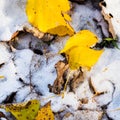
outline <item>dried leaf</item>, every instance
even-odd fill
[[[39,31],[38,29],[33,27],[29,27],[25,26],[24,29],[26,31],[33,34],[34,36],[39,38],[40,39],[44,37],[46,35],[44,33]]]
[[[107,37],[111,36],[111,34],[113,38],[116,38],[117,35],[119,38],[120,34],[120,16],[118,14],[120,10],[119,3],[120,5],[120,1],[119,0],[115,0],[114,2],[111,0],[101,0],[101,4],[100,5],[102,9],[101,8],[102,15],[103,13],[104,19],[108,22],[109,28],[109,32],[112,33],[108,36]]]
[[[68,68],[69,68],[68,64],[63,63],[65,62],[59,61],[55,66],[55,67],[57,71],[57,77],[53,85],[54,86],[49,86],[51,92],[58,94],[59,94],[61,90],[63,90],[65,82],[63,76],[63,75]]]
[[[7,120],[7,118],[4,113],[0,111],[0,120],[2,118],[6,118]]]
[[[51,0],[28,0],[27,3],[26,7],[26,11],[28,18],[28,20],[30,23],[41,31],[45,33],[56,34],[60,36],[66,35],[67,34],[72,35],[74,34],[74,30],[72,28],[69,24],[69,23],[67,22],[71,20],[68,14],[66,13],[70,10],[70,6],[68,0],[55,0],[57,1]]]
[[[49,87],[50,91],[56,94],[60,94],[62,90],[65,90],[67,86],[66,86],[69,82],[70,91],[75,91],[75,90],[80,84],[81,83],[84,81],[84,78],[82,70],[80,69],[72,71],[69,69],[69,65],[64,63],[63,61],[59,61],[55,66],[55,67],[57,71],[57,77],[55,81],[54,82],[53,86],[49,85]]]
[[[6,111],[10,112],[14,115],[17,120],[34,120],[38,112],[40,105],[39,101],[37,100],[30,100],[32,101],[24,102],[24,103],[10,104],[5,105],[5,107]]]
[[[19,33],[21,31],[17,31],[15,32],[14,32],[11,38],[11,40],[15,38]]]
[[[75,92],[75,90],[78,86],[79,88],[80,83],[83,83],[84,79],[84,72],[83,74],[82,70],[77,69],[79,70],[75,70],[74,69],[73,74],[70,79],[70,90]]]
[[[54,115],[51,109],[51,107],[50,102],[48,103],[38,111],[38,116],[37,114],[36,120],[54,120]]]
[[[109,31],[114,39],[115,37],[116,39],[116,35],[115,31],[111,18],[111,16],[105,12],[106,3],[103,1],[100,3],[100,5],[102,9],[102,11],[101,12],[104,17],[104,19],[108,22],[109,26]]]
[[[60,51],[60,53],[65,53],[67,57],[69,64],[70,68],[73,69],[78,69],[80,66],[90,68],[96,63],[103,51],[104,50],[96,50],[89,48],[92,47],[98,40],[95,34],[94,34],[88,30],[83,30],[79,32],[70,38],[68,40],[63,50]]]

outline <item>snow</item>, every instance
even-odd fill
[[[71,25],[72,25],[75,31],[78,32],[80,30],[87,29],[95,33],[98,37],[99,38],[101,38],[102,34],[98,26],[102,26],[101,27],[103,31],[102,31],[106,38],[107,36],[108,38],[109,34],[107,28],[107,26],[103,19],[103,18],[99,11],[91,7],[90,3],[88,1],[87,5],[75,5],[75,9],[73,10],[72,19],[73,20]]]
[[[75,110],[77,110],[79,105],[79,101],[77,101],[77,96],[72,92],[73,93],[69,93],[65,94],[64,98],[63,99],[63,104],[66,105],[70,106],[71,107]]]
[[[108,114],[110,118],[114,118],[115,120],[119,120],[119,109],[118,111],[114,111],[116,109],[120,107],[119,101],[120,85],[119,79],[120,77],[119,70],[120,72],[120,51],[117,49],[112,49],[110,50],[106,50],[101,58],[101,60],[96,65],[91,72],[92,76],[91,74],[92,83],[95,88],[97,92],[104,92],[104,94],[99,96],[96,98],[97,102],[101,105],[107,105],[108,103],[107,112],[108,110],[107,114]],[[113,110],[113,112],[108,112],[111,111]],[[104,65],[102,64],[100,63],[104,63]],[[105,60],[105,64],[104,62]],[[112,59],[109,59],[110,58]]]
[[[79,120],[77,119],[84,120],[97,120],[98,118],[101,119],[102,117],[102,112],[94,111],[88,111],[83,110],[79,111],[75,111],[74,115],[69,115],[67,118],[66,116],[62,119],[65,120]]]
[[[8,49],[7,48],[7,44],[3,43],[0,43],[0,52],[1,50],[0,55],[0,64],[6,63],[10,58],[12,56]]]
[[[17,50],[15,53],[14,59],[14,63],[16,67],[16,71],[18,71],[16,73],[18,77],[22,79],[25,83],[29,83],[30,82],[29,78],[30,80],[30,67],[32,59],[33,53],[31,50],[27,49],[22,49],[24,50]]]
[[[25,100],[26,97],[30,94],[31,90],[30,91],[30,86],[21,86],[23,87],[19,88],[17,93],[15,97],[16,102],[20,102]]]
[[[58,56],[56,56],[52,58],[46,63],[48,64],[45,63],[45,59],[43,60],[44,62],[43,63],[43,67],[32,75],[32,82],[35,87],[36,88],[44,95],[48,94],[49,90],[48,88],[48,84],[53,84],[54,81],[56,77],[56,72],[54,66],[60,59],[62,57]]]
[[[70,92],[69,93],[65,92],[64,95],[64,99],[62,96],[58,95],[59,96],[52,94],[47,94],[46,97],[42,97],[41,100],[41,104],[43,105],[49,101],[51,101],[51,107],[54,112],[64,111],[66,109],[70,109],[66,106],[69,106],[72,113],[72,109],[73,111],[78,109],[79,103],[79,102],[76,97],[77,97],[74,93]]]
[[[5,77],[3,80],[0,80],[0,102],[1,102],[6,99],[6,97],[10,95],[11,93],[16,92],[19,87],[21,87],[21,84],[17,81],[16,70],[14,64],[12,60],[11,60],[3,66],[0,70],[0,74]]]
[[[25,6],[26,0],[13,0],[15,1],[7,0],[0,0],[0,19],[1,17],[0,21],[1,25],[0,26],[0,41],[6,41],[10,40],[14,32],[19,31],[17,30],[21,30],[23,29],[23,25],[26,24],[27,24],[27,18],[25,12]]]

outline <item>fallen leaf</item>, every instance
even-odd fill
[[[49,88],[51,92],[58,94],[62,91],[60,90],[63,90],[65,82],[64,77],[65,76],[63,76],[68,69],[69,67],[69,65],[64,63],[65,62],[59,61],[60,62],[56,63],[55,67],[57,71],[57,77],[55,81],[54,82],[53,86],[50,85]]]
[[[2,118],[6,118],[7,120],[7,118],[4,113],[0,111],[0,120]]]
[[[81,98],[80,101],[82,104],[88,104],[88,100],[89,101],[87,97],[85,98]]]
[[[38,39],[44,38],[45,34],[44,33],[39,31],[38,29],[34,27],[30,27],[24,26],[24,31],[31,33],[36,37],[40,38]]]
[[[4,76],[0,76],[0,79],[6,78]]]
[[[75,90],[80,84],[81,83],[85,80],[84,79],[83,73],[81,69],[79,69],[72,71],[69,69],[69,65],[62,61],[58,61],[60,62],[56,63],[55,67],[57,71],[57,77],[52,86],[50,84],[49,86],[50,92],[52,92],[56,94],[60,94],[62,90],[65,90],[67,86],[68,84],[70,88],[70,91],[75,91]]]
[[[38,114],[35,120],[54,120],[54,115],[51,109],[51,107],[50,102],[48,103],[38,111]]]
[[[104,17],[104,19],[108,22],[109,26],[109,31],[114,39],[115,37],[116,39],[116,34],[111,20],[111,16],[108,14],[106,14],[104,8],[105,8],[104,3],[106,4],[103,0],[100,4],[100,5],[102,9],[102,11],[101,12]]]
[[[18,35],[20,31],[15,31],[17,32],[14,32],[11,38],[12,41],[17,35]]]
[[[71,112],[67,112],[64,116],[63,118],[68,118],[73,114]]]
[[[38,112],[40,105],[39,101],[37,100],[30,100],[30,101],[22,103],[10,104],[5,105],[4,107],[6,111],[10,112],[14,115],[17,120],[34,120]]]
[[[83,30],[79,32],[73,36],[69,38],[63,50],[60,51],[60,53],[65,53],[68,60],[68,61],[70,68],[74,70],[74,69],[78,69],[80,66],[89,68],[90,69],[98,60],[103,51],[104,50],[96,50],[89,48],[92,47],[97,41],[98,43],[98,40],[95,34],[91,32],[88,30]]]
[[[81,69],[77,69],[79,70],[74,70],[71,76],[70,81],[70,91],[74,91],[75,93],[75,89],[79,87],[81,82],[82,84],[84,81],[84,74]]]
[[[48,33],[61,36],[68,34],[68,35],[72,35],[74,34],[74,30],[73,29],[69,24],[68,22],[71,20],[68,14],[66,13],[70,10],[70,6],[68,0],[55,0],[57,1],[51,0],[27,0],[26,11],[28,19],[28,20],[33,26],[37,28],[41,31],[45,33]]]

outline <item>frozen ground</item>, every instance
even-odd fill
[[[120,120],[120,111],[118,110],[120,106],[120,81],[119,83],[120,77],[119,71],[120,69],[120,50],[116,49],[111,49],[105,48],[105,50],[101,57],[95,66],[89,71],[84,70],[84,79],[82,83],[73,91],[69,92],[69,85],[64,97],[64,98],[49,91],[48,84],[53,84],[57,76],[55,66],[56,63],[61,60],[64,60],[64,57],[58,54],[58,53],[63,47],[66,41],[70,37],[51,37],[48,39],[54,39],[50,42],[44,42],[46,38],[41,39],[35,38],[32,34],[25,32],[19,34],[14,40],[10,42],[5,42],[12,38],[12,34],[18,30],[22,30],[24,25],[26,24],[28,25],[25,13],[25,0],[15,0],[11,5],[11,0],[0,0],[0,17],[1,15],[0,24],[1,22],[0,29],[0,76],[4,76],[4,78],[0,78],[0,104],[9,103],[21,102],[33,99],[39,99],[41,102],[41,106],[51,100],[51,105],[52,109],[55,114],[56,120],[100,120],[107,120],[111,119],[116,120]],[[92,4],[88,2],[87,4],[80,5],[73,3],[72,20],[71,24],[76,31],[76,32],[83,29],[88,29],[95,33],[98,37],[101,42],[102,36],[109,37],[108,27],[101,14],[100,11],[92,7]],[[11,119],[8,113],[1,109],[0,111],[2,111]]]

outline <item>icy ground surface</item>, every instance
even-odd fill
[[[65,58],[57,53],[62,49],[66,41],[70,37],[55,37],[53,41],[49,44],[35,37],[29,33],[21,33],[11,44],[4,41],[11,38],[12,34],[22,26],[26,20],[26,16],[24,11],[25,4],[25,0],[15,0],[12,4],[16,10],[11,9],[10,0],[0,0],[0,17],[1,15],[0,24],[0,40],[4,40],[0,42],[0,76],[4,76],[4,78],[0,78],[0,104],[6,103],[21,102],[26,101],[32,99],[39,99],[42,105],[46,104],[47,102],[51,100],[51,106],[53,111],[56,115],[56,120],[79,120],[77,119],[86,120],[101,120],[99,119],[107,120],[111,119],[116,120],[120,120],[120,111],[116,109],[120,108],[120,73],[119,75],[120,67],[120,50],[116,49],[106,49],[97,63],[90,71],[84,71],[85,76],[84,81],[78,88],[76,88],[74,92],[70,92],[66,91],[64,98],[63,98],[50,92],[49,93],[48,84],[53,84],[57,76],[55,67],[54,67],[57,62]],[[81,5],[74,4],[74,7],[72,15],[72,20],[73,20],[71,24],[76,31],[76,32],[83,29],[88,29],[95,33],[99,38],[100,42],[103,34],[104,34],[105,38],[109,36],[107,28],[107,24],[105,23],[101,14],[98,10],[92,7],[91,4]],[[1,109],[8,117],[10,115]],[[15,13],[12,17],[11,14],[14,12]],[[39,52],[35,52],[36,48]],[[5,12],[4,14],[5,9],[9,9]],[[8,4],[6,8],[6,3]]]

